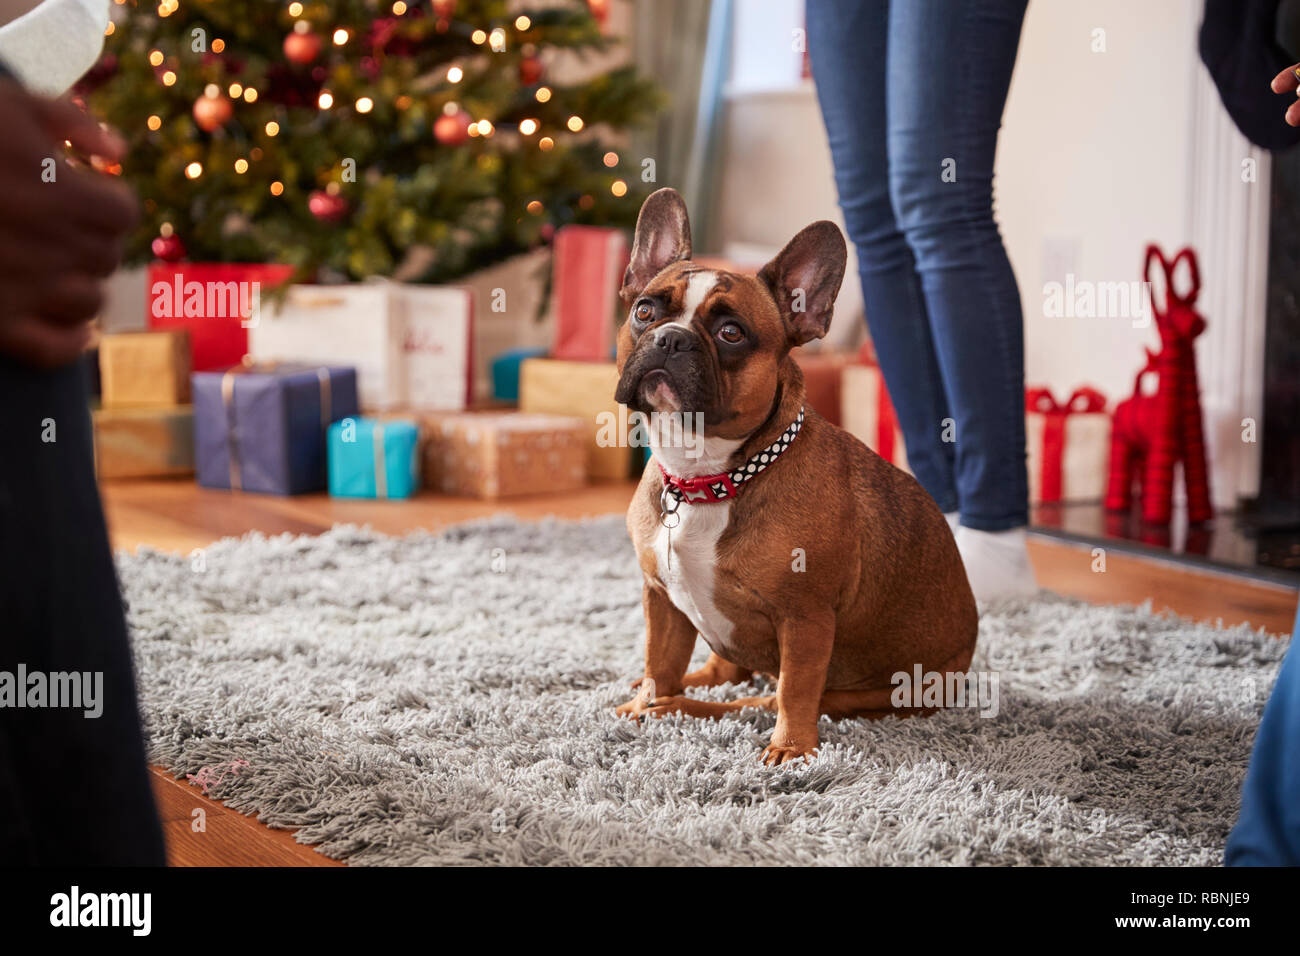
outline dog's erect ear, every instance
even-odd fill
[[[692,252],[689,220],[684,200],[674,189],[665,187],[656,191],[645,200],[638,215],[630,261],[625,273],[620,294],[625,303],[630,304],[659,272],[673,262],[690,258]]]
[[[773,295],[785,321],[791,345],[800,345],[826,334],[831,320],[834,303],[842,282],[846,264],[847,250],[841,231],[833,222],[823,220],[814,223],[801,230],[758,274]]]

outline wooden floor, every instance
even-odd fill
[[[528,520],[551,515],[570,518],[625,512],[634,486],[632,482],[599,484],[565,494],[487,502],[426,494],[405,502],[340,500],[321,495],[282,498],[202,490],[188,480],[109,483],[102,488],[113,546],[133,550],[141,545],[185,554],[221,538],[248,532],[318,534],[338,523],[369,525],[379,532],[395,534],[418,529],[439,529],[459,522],[506,512]],[[1096,603],[1137,604],[1150,599],[1156,611],[1170,611],[1193,619],[1234,624],[1245,622],[1278,634],[1290,634],[1298,597],[1294,589],[1233,574],[1196,570],[1174,562],[1107,551],[1102,572],[1090,546],[1037,535],[1031,537],[1030,554],[1041,587]],[[198,789],[154,767],[154,783],[172,865],[341,865],[295,842],[290,832],[275,830],[203,796]],[[195,810],[203,810],[205,830],[195,831]]]

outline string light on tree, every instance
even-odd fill
[[[611,193],[616,197],[624,197],[628,191],[627,183],[623,180],[619,179],[614,181],[611,185]]]
[[[331,108],[333,104],[333,96],[331,92],[327,90],[323,90],[319,95],[317,102],[318,108],[322,110],[327,110]]]
[[[451,66],[447,72],[447,81],[453,84],[458,83],[463,79],[464,73],[461,67],[457,66]]]
[[[356,101],[355,108],[358,113],[365,114],[371,112],[375,102],[369,97],[362,96]]]
[[[197,179],[202,175],[203,167],[200,162],[195,161],[188,164],[185,169],[185,173],[186,177],[192,180]]]
[[[568,129],[572,132],[576,133],[582,130],[584,126],[584,122],[581,117],[574,115],[569,117],[566,124]]]
[[[543,86],[538,88],[535,93],[535,99],[540,103],[546,103],[551,99],[552,91],[547,87]]]

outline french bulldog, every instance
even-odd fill
[[[891,706],[894,675],[916,669],[963,677],[975,652],[977,608],[952,534],[942,512],[916,481],[806,406],[803,378],[790,350],[826,334],[845,269],[846,245],[836,224],[820,220],[803,229],[755,277],[694,264],[685,202],[673,189],[660,189],[643,202],[620,295],[630,312],[618,335],[616,400],[648,417],[651,453],[626,519],[642,571],[646,635],[643,676],[618,714],[637,719],[675,714],[716,718],[751,706],[776,712],[774,731],[760,758],[770,766],[816,755],[819,719],[931,713],[934,708]],[[685,688],[748,682],[755,672],[775,675],[775,694],[720,702],[684,696]],[[712,651],[703,667],[687,673],[698,633]],[[697,423],[704,433],[688,443],[682,433]]]

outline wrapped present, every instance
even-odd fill
[[[552,269],[552,253],[550,247],[544,247],[481,270],[460,280],[459,284],[470,291],[474,300],[474,404],[491,401],[493,384],[491,360],[509,350],[519,348],[536,348],[544,354],[554,340],[554,325],[547,297]]]
[[[399,419],[380,420],[358,417],[342,419],[329,427],[328,441],[329,493],[336,497],[395,499],[409,498],[419,488],[419,427],[415,421]]]
[[[842,410],[843,376],[847,368],[859,362],[855,353],[822,350],[810,351],[801,347],[792,350],[791,354],[803,373],[806,395],[806,403],[834,425],[842,425]]]
[[[193,475],[195,467],[194,413],[191,405],[169,407],[96,409],[92,414],[96,473],[101,480]]]
[[[882,457],[904,470],[909,470],[902,436],[883,376],[878,366],[869,364],[849,364],[844,369],[842,384],[842,427],[860,440]]]
[[[359,415],[356,372],[354,368],[272,364],[260,365],[246,364],[221,372],[200,372],[193,375],[195,437],[198,483],[206,487],[286,495],[323,490],[327,482],[326,430],[333,421]]]
[[[1058,403],[1048,388],[1035,387],[1026,389],[1026,430],[1030,500],[1034,503],[1102,501],[1106,493],[1112,421],[1106,411],[1106,399],[1099,391],[1086,387],[1077,388],[1066,403]]]
[[[520,411],[569,416],[581,419],[587,427],[587,453],[586,470],[589,478],[626,479],[632,472],[632,450],[628,442],[630,428],[628,412],[613,399],[619,376],[614,362],[579,362],[534,358],[522,362],[520,382]]]
[[[155,262],[148,269],[148,324],[151,329],[186,329],[190,332],[191,366],[196,371],[223,369],[240,363],[249,350],[248,328],[260,321],[263,302],[271,290],[287,282],[294,272],[291,266],[230,263],[173,263]]]
[[[556,327],[552,354],[556,359],[582,361],[607,361],[614,352],[614,336],[620,310],[617,296],[630,255],[627,239],[621,230],[589,226],[566,226],[556,232],[554,243],[553,303]]]
[[[456,287],[421,286],[387,282],[372,282],[346,285],[294,285],[278,308],[264,308],[260,322],[250,328],[249,353],[259,361],[273,360],[356,366],[362,406],[368,409],[463,409],[473,396],[473,298],[467,290]]]
[[[491,367],[493,400],[515,404],[519,402],[520,368],[526,359],[544,357],[547,353],[546,348],[517,348],[498,355],[493,359]]]
[[[344,285],[295,285],[289,289],[282,303],[264,308],[258,323],[249,330],[249,354],[258,362],[286,362],[355,367],[361,406],[379,410],[395,408],[405,404],[406,392],[402,307],[392,296],[389,282],[375,282]]]
[[[164,331],[105,334],[100,337],[98,349],[102,403],[105,408],[157,407],[188,404],[190,400],[190,374],[191,350],[188,332],[184,328]]]
[[[442,492],[491,499],[520,495],[543,494],[572,489],[585,484],[588,428],[581,418],[516,412],[440,414],[425,419],[422,457],[424,485]]]
[[[451,286],[430,286],[394,284],[389,291],[402,322],[402,357],[406,387],[405,406],[417,410],[461,410],[474,401],[473,323],[474,317],[474,297],[468,289]]]

